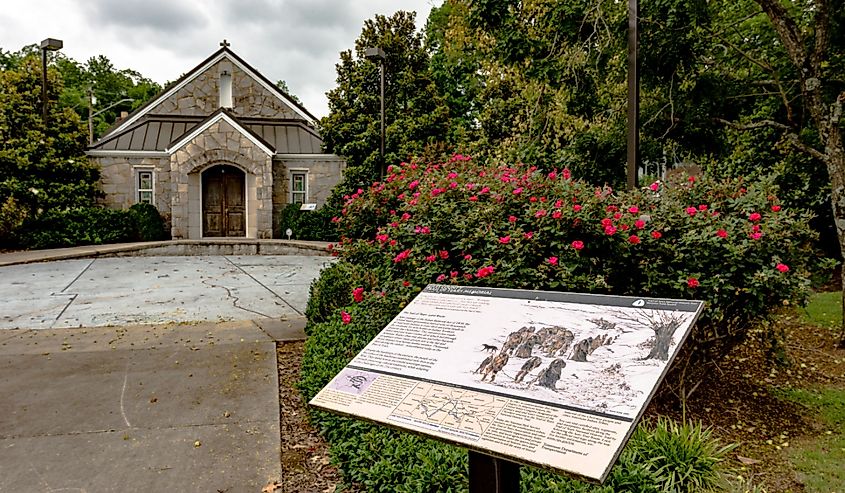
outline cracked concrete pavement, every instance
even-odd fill
[[[137,257],[80,259],[0,267],[0,328],[59,328],[194,321],[218,321],[295,318],[303,316],[310,283],[332,258],[312,256],[199,256],[195,257]]]
[[[331,258],[299,256],[223,256],[219,257],[141,257],[83,259],[0,267],[0,329],[0,355],[0,492],[85,491],[257,491],[280,476],[278,380],[274,340],[300,337],[309,285]]]

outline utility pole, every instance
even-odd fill
[[[628,73],[627,77],[628,91],[627,120],[627,189],[632,190],[638,186],[637,171],[640,160],[639,139],[639,81],[638,58],[638,0],[628,0]]]

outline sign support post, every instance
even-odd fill
[[[469,493],[520,493],[520,466],[516,463],[469,450],[468,454],[469,462]]]

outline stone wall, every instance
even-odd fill
[[[100,167],[101,176],[100,183],[105,196],[102,200],[103,204],[110,208],[117,209],[126,209],[138,202],[136,176],[137,169],[154,170],[154,204],[169,225],[170,219],[171,188],[170,183],[170,163],[167,157],[132,157],[110,156],[90,156],[89,158],[92,162]]]
[[[251,76],[225,58],[207,69],[169,97],[148,111],[154,114],[164,114],[206,116],[219,109],[219,74],[223,65],[228,65],[232,74],[232,111],[238,116],[301,119],[299,115],[275,94],[269,91]]]
[[[289,157],[273,159],[273,175],[274,179],[273,198],[273,209],[274,237],[278,238],[282,237],[279,225],[283,208],[289,203],[290,170],[308,170],[307,178],[308,202],[315,203],[320,207],[324,205],[334,187],[339,183],[346,165],[345,161],[339,157],[331,155],[319,156],[321,157],[306,156],[293,158]]]
[[[270,156],[226,121],[220,120],[174,152],[170,159],[172,234],[173,239],[182,238],[197,239],[202,237],[201,224],[201,173],[210,167],[221,164],[229,164],[241,168],[246,174],[246,206],[247,238],[272,238],[273,214],[273,169]]]

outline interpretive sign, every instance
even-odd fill
[[[336,377],[309,402],[313,406],[420,433],[492,455],[565,472],[602,483],[704,305],[698,301],[627,297],[439,285],[429,285],[366,346]]]

